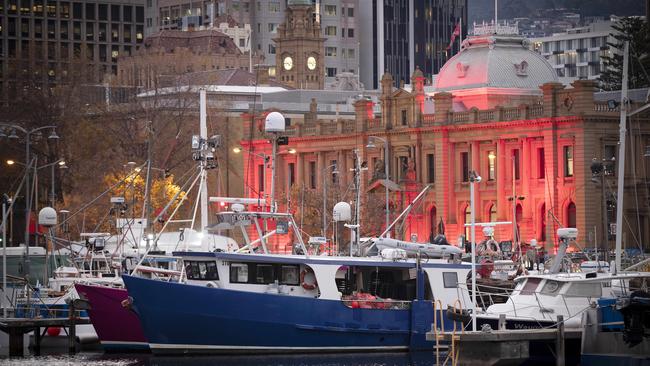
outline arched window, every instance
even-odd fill
[[[545,203],[542,205],[540,209],[539,216],[539,238],[540,242],[545,242],[546,240],[546,216],[547,216]]]
[[[577,224],[576,221],[576,205],[572,202],[567,206],[566,213],[567,227],[574,228],[575,228]]]
[[[466,224],[470,224],[471,222],[471,206],[467,205],[465,209],[465,218],[464,223]],[[469,226],[465,226],[465,237],[467,241],[471,240],[471,227]]]
[[[497,211],[496,204],[492,204],[490,207],[489,212],[489,222],[496,222],[497,220]]]

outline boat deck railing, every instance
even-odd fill
[[[372,309],[390,309],[399,310],[410,309],[411,305],[411,301],[400,300],[384,299],[342,299],[343,304],[349,308]]]

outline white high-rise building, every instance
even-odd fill
[[[561,83],[568,84],[577,79],[598,79],[603,68],[602,56],[611,56],[612,51],[607,43],[615,41],[611,35],[613,31],[612,24],[615,18],[608,21],[596,22],[584,27],[570,29],[562,33],[556,33],[551,36],[531,39],[531,48],[546,58],[555,70]]]

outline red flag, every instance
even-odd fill
[[[448,45],[447,50],[451,49],[456,38],[456,37],[460,36],[461,29],[460,28],[460,23],[456,23],[455,27],[452,33],[449,46]]]

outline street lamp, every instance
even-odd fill
[[[38,170],[44,168],[51,167],[51,187],[50,185],[51,193],[51,206],[54,206],[56,197],[55,188],[55,166],[57,166],[61,169],[67,169],[68,167],[64,158],[59,158],[59,159],[51,163],[36,167],[35,169]],[[10,159],[6,161],[7,165],[11,166],[16,164],[27,167],[27,164],[23,163]]]
[[[384,145],[384,167],[385,173],[384,171],[386,181],[384,185],[385,191],[385,229],[387,230],[390,224],[389,201],[389,197],[388,186],[387,182],[389,179],[389,167],[388,158],[389,160],[388,153],[389,155],[388,148],[388,140],[375,136],[369,136],[369,140],[372,139],[383,141]],[[365,146],[368,148],[374,148],[376,147],[371,141]],[[390,232],[388,232],[386,237],[390,237]]]
[[[240,146],[232,147],[232,151],[236,154],[243,152],[259,157],[263,159],[265,165],[265,169],[266,169],[266,165],[270,160],[270,156],[267,155],[263,153],[258,153],[244,148]],[[266,183],[264,179],[263,185],[264,184],[263,188],[264,187],[266,186]],[[247,187],[250,188],[250,184],[248,184]]]
[[[25,163],[31,165],[30,154],[31,135],[43,130],[50,129],[51,132],[47,139],[55,140],[60,137],[56,134],[56,126],[52,125],[44,126],[28,130],[18,125],[0,123],[0,129],[4,130],[6,128],[12,129],[8,139],[19,139],[15,131],[19,131],[25,135],[26,154]],[[25,270],[26,280],[29,281],[30,270],[29,249],[29,228],[31,204],[30,197],[29,170],[29,165],[25,177],[25,227]]]
[[[327,184],[328,178],[323,177],[323,182],[323,224],[322,231],[323,237],[327,238]],[[324,176],[324,172],[328,171],[331,168],[335,168],[332,172],[333,175],[340,174],[337,168],[337,164],[332,164],[321,170],[321,175]]]

